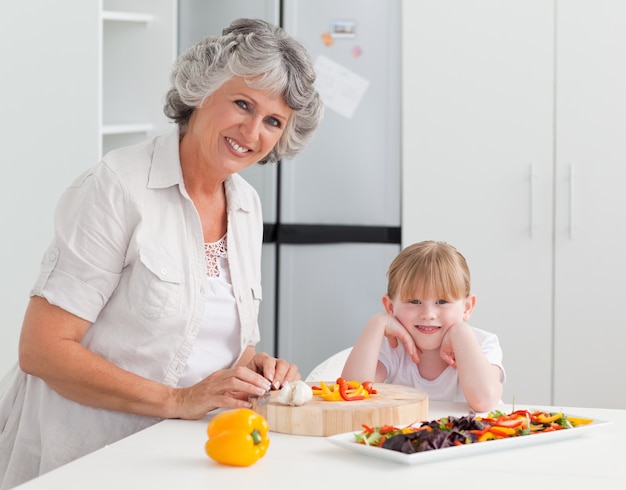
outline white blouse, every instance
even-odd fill
[[[179,159],[178,130],[173,131],[148,142],[110,152],[102,162],[79,177],[62,196],[57,207],[54,238],[43,257],[40,274],[31,293],[45,298],[50,302],[92,323],[82,341],[84,346],[124,369],[172,387],[177,386],[181,375],[186,372],[194,346],[205,343],[196,342],[208,308],[216,306],[213,298],[228,298],[231,309],[233,294],[237,305],[238,334],[229,337],[227,359],[211,361],[225,365],[260,340],[257,319],[261,296],[260,273],[263,225],[260,201],[255,190],[236,173],[225,181],[228,210],[227,236],[229,277],[233,292],[216,294],[207,277],[202,227],[196,210],[185,188]],[[16,364],[0,385],[0,489],[9,488],[158,422],[158,418],[99,409],[73,402],[59,395],[39,378],[25,374]]]

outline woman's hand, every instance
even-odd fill
[[[275,358],[270,356],[266,353],[255,353],[253,357],[248,361],[247,365],[250,369],[260,374],[272,383],[272,388],[276,390],[281,388],[285,383],[301,379],[301,376],[296,365],[291,364],[284,360]]]
[[[250,408],[249,396],[261,396],[271,389],[278,389],[288,382],[300,379],[300,375],[296,366],[284,360],[274,358],[265,353],[255,353],[253,349],[249,348],[240,359],[237,366],[231,369],[217,371],[198,383],[188,388],[181,388],[176,390],[177,412],[177,418],[192,419],[200,418],[210,411],[219,408]]]
[[[238,366],[234,368],[216,371],[191,387],[174,389],[175,408],[171,418],[192,419],[199,419],[208,412],[218,408],[249,408],[248,396],[261,396],[272,387],[270,381],[245,366]]]

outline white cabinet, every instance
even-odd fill
[[[507,378],[503,400],[508,403],[549,403],[551,394],[552,316],[552,234],[553,80],[553,9],[546,0],[410,1],[403,4],[403,218],[402,223],[403,245],[427,239],[446,241],[457,247],[469,263],[477,305],[470,324],[497,334],[502,344]]]
[[[558,2],[558,20],[557,24],[556,157],[555,296],[554,402],[558,404],[573,406],[601,406],[626,408],[624,349],[626,334],[623,315],[626,295],[626,99],[624,92],[626,85],[626,3],[621,0],[568,0]]]
[[[101,0],[102,61],[101,65],[100,154],[104,154],[114,148],[142,141],[151,136],[165,132],[170,125],[163,113],[164,98],[169,86],[169,77],[177,52],[177,0]]]
[[[503,400],[508,402],[563,405],[626,407],[626,395],[622,387],[625,371],[618,352],[626,340],[619,309],[625,296],[626,257],[623,253],[626,173],[625,159],[626,102],[622,94],[626,81],[626,5],[618,1],[575,0],[557,3],[543,0],[411,1],[404,2],[403,173],[403,245],[423,239],[443,240],[456,245],[469,261],[478,302],[471,324],[498,334],[503,347],[507,379]]]

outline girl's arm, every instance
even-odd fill
[[[470,326],[462,322],[455,325],[448,330],[442,344],[441,354],[444,360],[458,369],[459,381],[465,397],[471,408],[477,412],[485,412],[491,410],[498,402],[502,395],[503,387],[501,381],[501,371],[499,367],[490,363],[481,348]]]
[[[419,361],[417,350],[413,340],[405,329],[394,317],[387,313],[378,313],[370,318],[353,348],[345,363],[342,375],[345,379],[362,380],[370,380],[376,382],[383,382],[386,378],[387,374],[385,366],[378,361],[383,338],[388,336],[391,346],[395,348],[400,340],[404,345],[406,350],[413,358],[415,362]]]

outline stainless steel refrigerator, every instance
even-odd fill
[[[263,255],[263,297],[260,319],[262,341],[258,348],[297,363],[304,377],[323,359],[354,343],[369,317],[382,309],[381,298],[386,290],[386,269],[400,249],[401,233],[400,185],[401,131],[400,0],[179,0],[179,45],[181,51],[208,34],[215,34],[237,17],[261,18],[280,25],[306,45],[316,66],[318,87],[326,106],[325,116],[311,143],[301,155],[290,161],[247,169],[242,175],[256,187],[262,199],[265,227]]]

